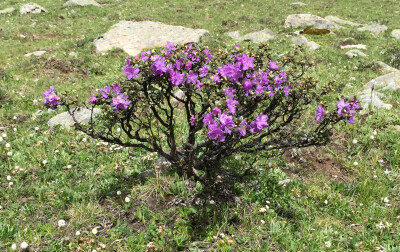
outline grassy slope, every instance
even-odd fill
[[[394,106],[393,111],[373,111],[358,119],[357,126],[338,126],[338,138],[321,152],[341,168],[339,173],[291,174],[295,181],[284,187],[274,186],[287,175],[277,172],[265,172],[254,187],[258,190],[241,189],[243,204],[229,208],[207,204],[205,209],[165,205],[153,199],[171,185],[170,193],[186,198],[185,187],[172,177],[151,180],[141,185],[124,176],[150,167],[152,163],[142,159],[147,154],[138,150],[121,150],[110,153],[109,146],[102,146],[78,133],[59,130],[49,132],[46,122],[52,115],[47,113],[32,121],[31,114],[43,107],[32,103],[52,84],[59,90],[75,90],[85,97],[91,90],[121,77],[121,67],[125,53],[116,50],[103,55],[94,53],[94,47],[91,42],[119,20],[149,20],[210,30],[211,35],[205,42],[213,48],[234,44],[223,32],[235,30],[246,32],[268,28],[280,34],[288,33],[282,27],[287,14],[310,13],[322,16],[333,15],[359,23],[376,22],[387,25],[391,29],[400,28],[399,14],[400,6],[396,1],[302,1],[309,5],[303,7],[291,6],[288,1],[200,1],[194,4],[190,1],[99,1],[105,8],[88,7],[84,8],[62,8],[63,0],[36,0],[50,13],[22,16],[17,13],[0,16],[0,70],[4,69],[6,77],[0,78],[0,88],[7,93],[8,99],[0,109],[0,126],[8,135],[0,145],[0,153],[6,153],[5,143],[10,142],[14,157],[0,160],[0,249],[9,248],[12,243],[28,242],[33,250],[66,250],[79,246],[85,250],[97,248],[106,243],[106,250],[141,251],[151,241],[166,250],[206,248],[213,250],[229,251],[234,249],[262,251],[271,250],[371,250],[380,245],[388,249],[399,244],[399,148],[398,139],[400,135],[391,125],[400,124],[399,111],[399,90],[386,97]],[[338,94],[352,95],[379,72],[367,67],[369,62],[386,59],[383,52],[395,42],[388,33],[377,37],[349,28],[334,35],[309,38],[322,45],[321,51],[312,54],[318,59],[316,69],[309,73],[323,82],[334,79],[344,87]],[[339,41],[349,37],[368,46],[369,60],[347,60],[338,48]],[[283,34],[272,46],[281,52],[291,49]],[[0,9],[21,6],[21,1],[3,0],[0,4]],[[46,50],[47,54],[39,58],[26,58],[23,54],[36,50]],[[268,199],[272,210],[260,215],[259,210],[265,203]],[[290,166],[289,160],[275,161],[282,168]],[[67,227],[57,227],[58,219],[66,219]],[[378,229],[376,223],[392,223],[390,227]],[[97,236],[90,233],[94,227],[99,227]],[[68,55],[72,51],[78,53],[78,59]],[[369,139],[374,129],[378,131],[374,139]],[[123,201],[127,195],[133,200],[129,203]],[[13,186],[5,178],[11,174]],[[327,241],[331,242],[331,248],[324,246]],[[82,234],[78,237],[74,234],[78,229]],[[389,197],[389,206],[382,200]],[[351,144],[354,138],[358,140],[358,144]],[[217,236],[222,232],[226,237]]]

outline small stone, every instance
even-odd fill
[[[28,3],[30,4],[23,5],[20,9],[20,14],[37,14],[43,12],[48,12],[44,8],[35,3]]]
[[[400,29],[397,29],[393,30],[391,34],[393,38],[394,37],[396,39],[400,40]]]
[[[342,27],[333,22],[318,16],[309,14],[292,14],[294,15],[289,15],[286,19],[284,27],[286,28],[309,27],[311,26],[318,29],[338,29],[342,28]]]
[[[99,7],[103,8],[100,4],[93,0],[69,0],[68,2],[64,3],[63,7],[69,7],[82,6],[80,7],[88,6],[90,5]]]
[[[396,125],[393,127],[395,130],[400,132],[400,125]]]
[[[38,57],[46,53],[46,51],[33,51],[35,52],[28,53],[23,56],[27,57],[31,57],[29,56],[33,55],[35,56]]]
[[[307,42],[306,47],[310,50],[318,50],[321,46],[315,42],[313,41],[309,41],[311,42]]]
[[[75,57],[78,57],[78,54],[75,52],[71,52],[70,51],[69,56]]]
[[[399,71],[398,69],[392,67],[381,61],[377,61],[376,63],[380,66],[380,71],[385,74],[386,74]]]
[[[6,8],[2,10],[0,10],[0,15],[3,14],[7,14],[11,13],[15,11],[15,8],[9,7],[10,8]]]
[[[275,39],[275,35],[272,31],[268,29],[264,29],[264,30],[259,31],[246,34],[242,36],[241,37],[238,31],[230,32],[226,33],[226,35],[237,41],[244,41],[248,40],[254,43],[266,42],[266,41]]]
[[[366,45],[361,44],[357,44],[355,45],[344,45],[339,47],[342,49],[362,49],[366,50],[367,49]]]
[[[302,46],[306,45],[308,41],[307,38],[301,35],[299,36],[293,37],[291,40],[293,44]]]
[[[47,123],[50,127],[54,127],[56,125],[60,125],[66,129],[70,129],[75,123],[73,119],[69,114],[68,112],[64,112],[62,113],[57,115],[49,120]],[[84,124],[88,123],[91,119],[91,109],[81,108],[75,111],[75,117],[78,122],[82,124]],[[96,116],[102,112],[99,108],[94,108],[93,113],[93,119],[96,119]]]
[[[307,4],[300,2],[295,2],[291,3],[291,5],[305,6]]]
[[[368,31],[374,34],[375,35],[377,35],[387,30],[388,28],[387,26],[383,25],[375,24],[371,24],[373,25],[366,25],[357,29],[359,31]]]
[[[367,57],[367,55],[361,51],[356,49],[352,49],[354,50],[351,50],[347,52],[346,51],[346,56],[350,58],[359,57],[357,56],[363,57]]]

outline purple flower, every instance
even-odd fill
[[[52,109],[55,109],[57,105],[61,104],[60,103],[60,97],[59,97],[56,95],[54,93],[55,90],[53,86],[50,86],[50,90],[44,91],[43,96],[45,99],[45,104],[52,105]]]
[[[236,94],[236,90],[232,88],[227,88],[226,90],[225,88],[224,94],[231,97],[229,98],[231,99],[235,98],[234,97],[235,92]]]
[[[321,121],[323,120],[323,116],[325,115],[325,111],[322,105],[318,105],[318,107],[316,111],[315,110],[316,117],[316,121],[320,122]]]
[[[255,91],[256,94],[263,94],[266,89],[266,87],[264,87],[261,83],[257,85]]]
[[[126,65],[129,66],[131,65],[131,61],[130,61],[129,57],[126,57]]]
[[[217,83],[221,83],[221,81],[219,75],[215,74],[213,76],[212,74],[212,79]]]
[[[217,139],[217,142],[223,142],[225,141],[225,137],[224,133],[219,127],[215,127],[215,128],[209,130],[208,134],[209,138],[213,140]]]
[[[243,86],[243,88],[248,95],[248,91],[251,90],[254,84],[252,80],[248,78],[247,77],[244,81]]]
[[[185,59],[181,58],[175,61],[175,65],[174,65],[177,70],[180,70],[183,65],[184,61],[184,60]]]
[[[292,88],[291,85],[287,85],[289,86],[285,86],[283,89],[283,94],[284,92],[286,98],[287,97],[289,96],[289,92]]]
[[[98,93],[101,93],[102,98],[106,98],[105,99],[109,97],[110,96],[108,96],[111,90],[111,87],[110,86],[106,86],[102,89],[97,90],[100,92]]]
[[[192,63],[193,62],[190,61],[186,62],[185,67],[186,70],[190,70],[192,67]]]
[[[219,119],[221,128],[224,132],[229,133],[227,134],[231,133],[230,127],[231,128],[235,126],[235,125],[233,121],[233,117],[231,116],[229,116],[225,113],[224,113],[220,115],[218,119]]]
[[[171,74],[170,72],[170,77],[169,79],[171,82],[173,86],[179,86],[180,84],[184,83],[184,78],[185,74],[183,73],[180,74],[179,72],[172,72]]]
[[[167,72],[166,62],[161,58],[156,58],[151,68],[150,69],[154,71],[153,75],[158,76],[162,76],[163,74],[163,73]]]
[[[167,41],[167,44],[165,48],[169,51],[170,51],[176,48],[174,48],[174,43]]]
[[[270,65],[269,68],[273,70],[278,70],[279,68],[280,67],[276,64],[278,63],[274,61],[270,61]]]
[[[227,77],[231,82],[236,83],[243,75],[243,74],[238,65],[227,64],[222,66],[217,69],[219,74],[223,77]]]
[[[226,103],[227,101],[228,112],[232,114],[235,114],[236,112],[236,105],[237,105],[240,103],[236,100],[230,99],[227,99]]]
[[[196,86],[199,91],[201,91],[201,89],[203,85],[203,83],[201,81],[197,80],[196,83],[197,83]]]
[[[194,126],[195,121],[195,117],[193,114],[191,115],[190,124],[192,126]]]
[[[274,96],[274,88],[270,85],[268,85],[267,88],[269,91],[269,95],[270,97]]]
[[[211,113],[206,113],[208,114],[203,114],[203,118],[202,122],[207,125],[211,124],[213,121],[213,117]]]
[[[250,127],[251,127],[250,131],[253,133],[258,132],[256,133],[261,133],[263,129],[269,126],[267,122],[268,121],[268,117],[269,116],[260,114],[252,123],[251,121]]]
[[[249,69],[253,69],[254,67],[253,60],[254,62],[254,57],[250,57],[246,54],[244,54],[240,57],[237,57],[237,59],[241,67],[241,70],[245,71]]]
[[[246,134],[246,131],[248,127],[248,125],[246,121],[247,120],[242,120],[242,121],[237,129],[238,132],[243,136],[247,135]]]
[[[212,111],[213,116],[216,116],[221,114],[223,112],[217,107],[215,107]]]
[[[124,73],[122,74],[127,75],[127,79],[129,80],[133,78],[138,78],[138,74],[140,70],[139,68],[133,68],[127,65],[125,66],[123,66],[124,72]]]
[[[208,73],[208,68],[206,64],[204,64],[202,68],[199,69],[200,76],[201,78],[205,77]]]
[[[119,94],[117,97],[113,97],[111,106],[114,107],[115,107],[116,113],[119,113],[119,109],[126,110],[131,103],[132,102],[128,100],[128,96],[124,97],[123,94]]]
[[[340,99],[338,103],[337,104],[337,112],[339,116],[343,116],[343,112],[345,112],[345,113],[349,111],[349,103],[345,102],[345,100],[344,99]]]
[[[198,79],[198,74],[197,74],[192,71],[188,74],[187,75],[187,82],[188,84],[190,83],[194,83],[192,84],[196,83],[197,77]]]
[[[111,84],[112,90],[114,92],[118,94],[122,93],[121,92],[120,86],[117,84]]]
[[[140,60],[143,60],[141,61],[146,62],[149,58],[150,53],[151,55],[151,51],[149,50],[145,51],[143,51],[141,52],[141,56]]]
[[[209,63],[213,57],[210,53],[207,47],[205,47],[204,52],[205,56],[206,54],[207,59],[206,63]]]
[[[93,94],[93,95],[89,97],[89,102],[87,103],[91,104],[93,104],[97,101],[97,97],[96,99],[95,94]]]

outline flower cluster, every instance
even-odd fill
[[[360,109],[359,102],[359,101],[353,98],[348,102],[344,99],[340,99],[336,106],[337,110],[337,114],[341,117],[346,118],[346,121],[351,124],[355,123],[354,115],[355,117],[356,110]],[[324,116],[326,112],[322,105],[319,105],[316,111],[315,110],[316,117],[316,121],[322,121]]]
[[[60,102],[60,97],[55,94],[55,90],[53,86],[50,86],[50,90],[48,90],[44,91],[43,96],[45,99],[45,104],[47,105],[51,105],[53,110],[54,109],[55,109],[58,104],[59,106]]]
[[[93,105],[94,104],[100,100],[104,100],[111,99],[111,105],[115,110],[117,114],[121,111],[119,110],[126,110],[131,103],[131,102],[132,101],[128,100],[128,95],[124,95],[122,91],[121,92],[121,87],[117,84],[111,84],[111,86],[107,86],[103,88],[98,90],[97,94],[93,94],[93,95],[89,97],[89,101],[88,103]]]

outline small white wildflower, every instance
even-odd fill
[[[39,127],[35,127],[34,129],[35,131],[39,131]]]
[[[11,245],[11,248],[13,251],[17,250],[17,245],[15,243]]]
[[[356,161],[354,161],[353,165],[356,166],[358,165],[358,162]]]
[[[378,161],[379,163],[383,163],[385,161],[383,159],[379,159]]]
[[[125,200],[126,203],[129,203],[130,202],[130,198],[128,197],[126,197]]]
[[[377,178],[377,175],[373,175],[373,178]]]
[[[384,172],[386,175],[390,174],[391,171],[387,169],[386,168]]]
[[[358,205],[362,207],[363,205],[363,203],[361,203]]]
[[[4,141],[3,140],[3,137],[0,136],[0,142]]]
[[[38,105],[39,103],[40,102],[36,99],[35,99],[32,101],[33,105]]]
[[[101,243],[100,246],[101,247],[104,249],[106,248],[106,245]]]
[[[328,203],[327,199],[326,201],[325,199],[324,204],[327,205]]]
[[[389,203],[390,201],[388,197],[386,197],[382,200],[386,203]]]
[[[6,143],[5,147],[8,148],[12,147],[11,146],[10,143]]]
[[[16,132],[17,130],[17,128],[13,128],[13,131]]]
[[[12,150],[11,152],[10,150],[8,153],[7,151],[7,156],[11,157],[13,154]]]
[[[15,116],[13,116],[13,120],[17,120],[17,117]]]
[[[61,219],[58,221],[58,226],[60,227],[64,227],[66,224],[65,220]]]
[[[87,142],[87,138],[83,138],[82,141],[83,142]]]
[[[373,132],[373,135],[377,135],[377,131],[375,129]]]
[[[45,165],[47,164],[47,160],[43,160],[42,162],[44,166]]]
[[[267,209],[263,207],[264,208],[260,208],[259,211],[259,213],[264,213],[268,210]]]
[[[383,51],[381,51],[380,54],[383,55],[386,53]]]
[[[98,232],[97,228],[93,228],[92,231],[92,232],[95,236]]]
[[[117,191],[117,195],[121,195],[121,191]]]
[[[370,138],[372,140],[375,138],[374,135],[371,135]]]
[[[72,165],[67,165],[67,169],[71,169],[72,167]]]
[[[210,200],[209,202],[212,206],[213,204],[214,206],[215,202],[214,200]]]
[[[78,236],[82,235],[80,234],[82,233],[78,230],[79,231],[76,231],[75,235]]]
[[[331,246],[331,242],[330,241],[326,241],[328,242],[325,242],[325,246],[328,248],[332,247]]]
[[[32,133],[28,136],[33,137],[35,135]]]
[[[221,232],[220,237],[224,238],[226,236],[224,235],[226,234],[222,233]]]
[[[263,220],[259,221],[262,223],[260,224],[265,224],[265,221]]]
[[[358,142],[357,139],[353,139],[352,143],[355,144],[359,143]]]
[[[377,226],[380,230],[381,229],[385,228],[385,225],[381,222],[377,224],[376,223],[376,228]]]
[[[350,81],[355,81],[357,79],[354,77],[350,77]]]
[[[55,150],[54,153],[59,153],[59,150]]]
[[[9,182],[9,186],[13,186],[13,182]]]
[[[7,134],[6,133],[2,133],[2,137],[5,138],[7,137]]]
[[[0,210],[3,208],[0,204]]]
[[[5,178],[9,181],[11,180],[11,176],[9,175]]]
[[[20,245],[21,249],[24,249],[28,248],[28,244],[26,242],[22,242]]]
[[[97,250],[95,249],[93,249],[92,252],[97,252]]]
[[[116,128],[118,129],[116,130],[118,133],[122,131],[121,130],[120,128]]]
[[[266,203],[268,206],[270,203],[270,201],[267,200]]]

